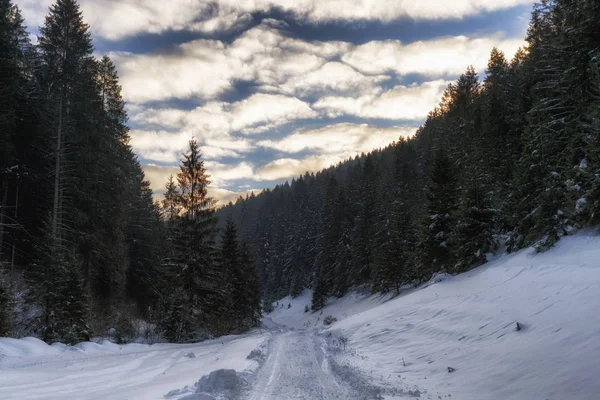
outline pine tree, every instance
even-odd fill
[[[421,276],[426,278],[430,274],[451,267],[453,263],[453,254],[448,242],[455,225],[455,214],[458,198],[458,185],[456,172],[452,161],[443,151],[439,151],[433,162],[428,193],[427,212],[423,227],[423,236],[419,247]]]
[[[10,318],[11,299],[7,288],[2,280],[0,278],[0,337],[9,336],[12,326],[12,322]]]
[[[44,305],[42,321],[45,341],[60,339],[72,342],[79,339],[86,339],[89,335],[86,322],[88,298],[83,290],[78,269],[81,261],[66,249],[75,242],[75,237],[69,227],[73,227],[72,210],[67,221],[67,208],[75,204],[74,175],[66,174],[66,169],[75,158],[67,160],[66,156],[75,157],[76,153],[66,151],[65,145],[74,143],[77,139],[76,121],[83,120],[88,116],[82,113],[83,98],[89,93],[88,89],[89,85],[93,86],[93,64],[91,39],[88,26],[84,23],[78,4],[73,0],[59,0],[50,9],[50,13],[46,18],[44,26],[40,28],[39,45],[43,60],[42,82],[44,83],[47,97],[57,100],[53,105],[55,118],[51,123],[51,130],[55,135],[53,201],[49,230],[50,248],[43,248],[44,255],[42,267],[46,269],[42,299]]]
[[[342,218],[342,210],[339,203],[339,187],[337,179],[332,176],[329,180],[325,194],[322,222],[323,225],[320,230],[322,234],[319,241],[319,250],[316,283],[322,286],[323,295],[328,295],[332,292],[334,273],[337,267],[338,258],[337,251],[337,245],[341,237],[341,229],[340,222]]]
[[[178,184],[177,203],[182,212],[176,219],[176,232],[173,241],[174,257],[164,265],[175,287],[168,288],[173,294],[164,294],[170,299],[166,301],[167,308],[164,312],[167,321],[163,323],[164,330],[176,332],[178,341],[194,341],[206,335],[210,322],[222,313],[224,300],[228,292],[218,285],[224,280],[217,267],[216,262],[214,200],[207,195],[207,188],[210,183],[196,140],[190,140],[188,153],[183,155],[177,179]],[[168,326],[175,322],[179,328]]]
[[[36,119],[27,114],[28,96],[34,91],[29,78],[31,71],[29,66],[32,50],[20,11],[10,0],[1,0],[0,5],[0,159],[0,264],[6,259],[10,260],[13,267],[16,249],[16,236],[29,224],[23,223],[16,214],[16,206],[20,203],[14,186],[20,186],[23,172],[22,157],[19,158],[21,137],[31,136],[26,122],[22,122],[26,116],[30,120]]]
[[[587,119],[591,133],[588,138],[590,149],[589,156],[593,163],[592,165],[600,166],[600,51],[594,57],[590,67],[591,83],[590,91],[592,95],[592,101],[587,112]],[[581,200],[576,200],[576,206],[587,208],[582,211],[589,216],[589,222],[593,224],[600,223],[600,174],[595,170],[586,162],[578,167],[586,171],[586,176],[589,181],[589,191],[586,197]]]
[[[241,269],[243,272],[243,279],[240,281],[243,283],[244,295],[244,301],[242,305],[243,309],[243,315],[246,321],[248,321],[248,327],[256,327],[260,326],[262,313],[261,310],[261,290],[259,278],[254,262],[252,259],[248,246],[244,243],[240,247],[240,261]]]
[[[131,178],[131,187],[137,189],[129,193],[128,223],[125,229],[125,242],[127,246],[129,265],[127,271],[126,296],[135,303],[141,316],[149,318],[152,310],[157,308],[162,284],[160,272],[160,261],[165,252],[164,246],[166,235],[160,217],[160,212],[157,205],[153,201],[153,193],[149,182],[145,180],[141,167],[136,163],[137,174]]]
[[[356,284],[364,283],[369,281],[371,274],[372,268],[374,247],[376,247],[374,240],[374,231],[376,192],[375,185],[377,177],[377,172],[374,165],[373,158],[370,154],[364,160],[360,185],[360,193],[357,193],[357,201],[358,213],[353,234],[352,261],[352,273]]]
[[[327,295],[326,294],[326,281],[324,276],[324,272],[322,271],[321,267],[318,267],[316,274],[314,288],[312,295],[311,306],[312,311],[318,311],[324,307]]]
[[[39,45],[44,61],[43,81],[46,85],[47,97],[55,99],[55,113],[56,119],[53,123],[53,130],[56,136],[54,178],[54,195],[51,228],[51,238],[59,245],[65,234],[64,218],[66,200],[64,194],[65,178],[65,147],[68,138],[73,139],[74,132],[75,108],[79,96],[88,90],[81,90],[89,83],[88,66],[93,62],[92,55],[93,50],[89,28],[84,22],[79,6],[74,0],[59,0],[50,9],[50,13],[46,18],[44,26],[40,27]]]
[[[456,272],[462,272],[472,267],[478,266],[486,262],[486,254],[492,250],[492,237],[494,230],[494,218],[496,214],[494,210],[490,207],[486,193],[481,191],[477,186],[472,185],[467,187],[463,196],[458,214],[457,223],[453,240],[456,246],[457,267]]]
[[[221,246],[221,266],[223,277],[222,289],[225,291],[226,295],[222,306],[227,319],[231,321],[232,325],[239,330],[243,329],[244,311],[244,305],[248,300],[244,298],[244,280],[239,251],[239,246],[237,238],[237,230],[232,218],[230,216],[226,222],[226,226],[222,235]]]

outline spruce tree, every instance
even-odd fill
[[[374,240],[375,222],[376,185],[377,174],[372,155],[365,157],[361,172],[360,191],[356,193],[357,209],[358,211],[354,228],[353,236],[352,259],[352,274],[356,284],[368,282],[371,276],[374,248],[376,244]]]
[[[2,279],[0,279],[0,337],[9,336],[12,327],[11,314],[11,300],[10,295],[8,289]]]
[[[170,294],[165,292],[164,296],[168,298],[164,312],[163,330],[177,332],[177,340],[192,341],[207,335],[212,321],[222,313],[224,300],[227,294],[227,290],[218,285],[223,282],[223,275],[218,269],[216,263],[214,200],[206,194],[210,181],[196,140],[190,140],[188,153],[184,154],[180,166],[180,171],[177,175],[178,188],[176,200],[181,212],[176,219],[176,230],[173,242],[174,256],[164,265],[175,287],[169,287]],[[177,323],[177,328],[168,325]]]
[[[59,0],[50,9],[50,13],[46,18],[44,26],[40,27],[39,46],[43,58],[42,80],[47,97],[54,100],[50,134],[54,136],[53,198],[49,236],[49,248],[45,247],[41,250],[47,254],[41,257],[46,271],[41,297],[43,306],[42,327],[46,341],[67,340],[71,342],[89,337],[86,319],[88,299],[83,288],[79,271],[81,260],[68,250],[81,234],[73,235],[74,219],[80,215],[74,213],[76,175],[66,174],[67,167],[73,168],[81,154],[66,151],[67,146],[77,142],[81,132],[77,123],[89,117],[83,110],[88,99],[84,99],[93,83],[93,65],[91,37],[78,5],[74,0]]]
[[[244,287],[245,283],[241,263],[239,251],[239,246],[237,238],[237,230],[232,218],[230,216],[226,222],[226,226],[221,238],[221,272],[223,276],[222,288],[226,294],[224,301],[223,307],[226,317],[235,329],[241,330],[244,326],[243,322],[244,318],[244,305],[248,300],[244,298]]]
[[[261,307],[261,291],[260,282],[257,270],[249,249],[245,243],[242,243],[240,247],[240,262],[242,273],[242,277],[241,281],[243,290],[243,296],[242,311],[244,318],[248,325],[245,327],[256,327],[260,326],[262,316]]]
[[[23,164],[22,147],[23,138],[27,138],[32,136],[29,124],[35,124],[36,117],[29,115],[29,97],[36,92],[31,82],[32,78],[31,60],[33,49],[29,40],[19,8],[9,0],[1,0],[0,5],[0,159],[0,263],[8,259],[13,267],[16,250],[16,236],[29,225],[24,219],[17,216],[15,207],[22,201],[16,193],[16,187],[23,186],[22,177],[26,172]]]
[[[458,199],[458,186],[456,169],[453,162],[446,153],[440,150],[433,161],[427,198],[427,211],[423,226],[423,232],[419,248],[420,254],[420,274],[422,278],[428,278],[431,273],[440,271],[453,265],[453,254],[448,241],[455,226],[455,215]]]

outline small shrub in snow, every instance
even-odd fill
[[[330,315],[327,315],[323,321],[323,324],[326,325],[330,325],[337,321],[337,318],[334,317]]]
[[[311,310],[310,309],[309,305],[305,305],[305,307],[304,312],[307,313]]]

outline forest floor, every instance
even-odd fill
[[[600,390],[600,238],[588,231],[561,240],[554,249],[538,255],[531,249],[497,257],[486,265],[457,276],[440,275],[418,288],[406,290],[394,298],[354,292],[341,299],[331,300],[320,313],[304,312],[312,294],[307,290],[299,297],[281,299],[265,318],[263,327],[247,334],[187,345],[163,344],[148,345],[134,344],[120,346],[110,343],[83,343],[76,346],[47,345],[36,339],[0,339],[0,399],[91,399],[282,400],[378,399],[529,400],[597,400]],[[338,320],[328,327],[322,323],[329,314]]]

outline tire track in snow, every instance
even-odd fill
[[[279,400],[283,399],[330,400],[364,399],[344,382],[340,382],[331,371],[321,340],[310,331],[290,331],[281,333],[275,333],[269,346],[269,353],[266,361],[256,375],[254,387],[247,398],[251,400]]]

